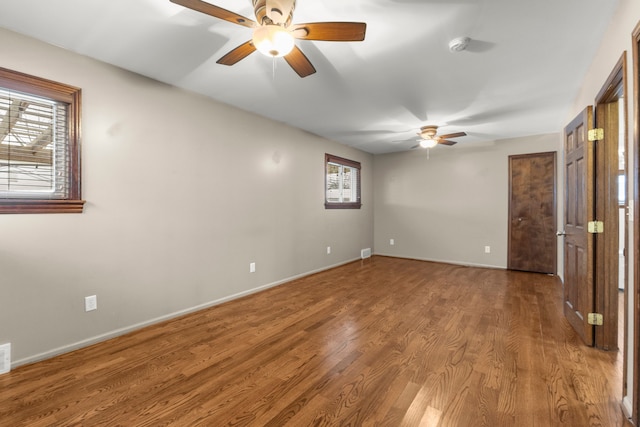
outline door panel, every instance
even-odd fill
[[[592,346],[594,342],[594,329],[587,321],[588,313],[593,312],[594,304],[593,273],[593,240],[587,229],[587,224],[593,217],[593,194],[594,190],[593,173],[593,144],[587,140],[587,131],[592,127],[593,117],[593,107],[588,107],[565,128],[565,171],[566,183],[565,190],[564,247],[565,262],[564,277],[564,312],[567,319],[586,344]]]
[[[556,274],[556,261],[557,243],[555,231],[556,225],[556,174],[556,152],[509,156],[510,185],[509,194],[509,232],[508,269],[552,274]]]

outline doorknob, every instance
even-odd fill
[[[557,231],[556,234],[558,236],[565,236],[566,234],[567,233],[563,230],[564,231]]]

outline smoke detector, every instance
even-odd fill
[[[468,37],[459,37],[454,39],[449,42],[449,48],[450,52],[458,52],[463,51],[467,48],[469,43],[472,40]]]

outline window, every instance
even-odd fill
[[[82,213],[84,202],[81,198],[80,183],[80,111],[81,93],[80,89],[5,69],[0,68],[0,213]]]
[[[330,209],[359,209],[361,205],[360,172],[361,168],[360,163],[328,154],[325,154],[325,208]]]

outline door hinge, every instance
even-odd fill
[[[588,132],[588,141],[592,142],[595,141],[603,140],[604,138],[604,130],[601,128],[593,128],[595,129],[590,129]]]
[[[588,223],[588,233],[596,234],[601,233],[603,233],[604,229],[604,225],[602,221],[591,221],[589,222]]]
[[[588,324],[593,325],[599,326],[603,325],[603,315],[599,313],[588,313]]]

